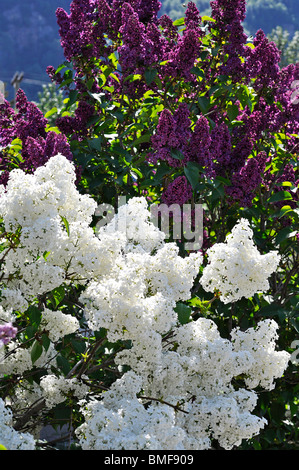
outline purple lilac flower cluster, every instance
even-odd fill
[[[247,40],[242,23],[244,21],[246,12],[246,4],[245,0],[215,0],[210,2],[211,8],[211,15],[215,21],[212,27],[218,29],[221,41],[224,41],[223,51],[223,55],[227,57],[226,62],[221,67],[219,71],[220,74],[231,76],[234,80],[239,80],[243,73],[243,64],[241,60],[245,53],[246,48],[244,46]]]
[[[173,115],[170,110],[164,109],[161,113],[156,131],[151,140],[153,151],[148,157],[150,162],[165,161],[172,167],[176,168],[183,167],[189,162],[193,162],[205,168],[206,174],[210,177],[215,175],[215,164],[214,160],[218,158],[218,164],[221,163],[221,167],[230,160],[230,154],[231,150],[229,129],[224,125],[217,125],[211,132],[208,119],[204,116],[199,117],[193,129],[190,117],[190,112],[187,104],[181,103]]]
[[[226,177],[226,169],[231,166],[232,154],[232,150],[231,135],[228,126],[224,123],[218,123],[211,131],[211,141],[209,149],[211,158],[213,162],[213,169],[216,175]]]
[[[7,324],[0,325],[0,345],[1,347],[1,343],[5,345],[7,345],[12,339],[16,337],[17,331],[18,331],[17,328],[13,327],[12,323],[5,323]]]
[[[191,82],[194,78],[191,72],[196,60],[200,55],[202,48],[202,42],[201,40],[204,35],[204,31],[201,27],[201,17],[197,8],[193,2],[189,2],[185,14],[185,28],[182,35],[176,34],[168,19],[169,29],[175,41],[170,50],[164,45],[164,60],[168,61],[164,71],[164,74],[185,79]],[[160,23],[162,26],[167,24],[167,16],[161,18]]]
[[[88,132],[88,120],[94,115],[95,107],[86,101],[80,100],[76,109],[74,116],[62,116],[57,118],[56,123],[57,126],[62,133],[68,135],[73,135],[73,139],[82,140],[87,136]]]
[[[186,177],[183,175],[178,177],[168,185],[162,195],[162,202],[170,206],[172,204],[177,204],[182,205],[186,203],[191,198],[193,193],[191,185],[188,182]]]
[[[25,171],[32,172],[38,167],[44,165],[47,160],[58,153],[65,155],[68,159],[72,160],[72,154],[66,138],[63,134],[57,134],[53,131],[46,131],[48,121],[44,118],[42,113],[34,103],[28,101],[25,94],[22,89],[19,89],[16,96],[16,112],[6,100],[0,106],[0,144],[2,148],[0,158],[0,168],[2,171],[0,179],[0,184],[6,184],[9,176],[9,171],[13,164],[11,155],[4,149],[15,139],[20,139],[22,145],[21,156],[21,160],[18,166]]]
[[[128,27],[132,36],[128,39],[134,42],[134,38],[135,32],[142,43],[143,41],[138,32],[140,28],[140,24],[146,24],[152,21],[157,21],[157,14],[161,6],[160,2],[156,0],[130,0],[126,1],[122,0],[73,0],[70,7],[70,14],[61,8],[56,9],[56,14],[61,40],[61,44],[64,50],[64,55],[68,61],[81,57],[87,59],[93,57],[100,59],[106,58],[112,50],[108,45],[107,39],[115,40],[117,38],[125,20],[129,21]],[[135,31],[134,26],[138,29]],[[127,38],[128,33],[125,31]]]
[[[270,41],[262,30],[258,30],[253,41],[254,48],[248,48],[247,51],[246,63],[245,67],[247,76],[252,79],[255,78],[254,87],[257,92],[264,88],[276,86],[279,76],[279,68],[280,56],[281,54],[274,42]]]
[[[182,35],[178,34],[178,28],[174,26],[172,20],[164,14],[160,19],[157,15],[162,4],[156,0],[147,1],[143,0],[73,0],[69,14],[61,8],[56,9],[56,13],[62,45],[66,59],[72,61],[77,75],[82,71],[84,63],[88,64],[88,71],[92,74],[92,65],[88,59],[95,58],[104,63],[112,52],[111,41],[117,43],[117,51],[121,68],[121,81],[125,86],[127,92],[141,86],[137,81],[132,85],[126,81],[129,74],[143,74],[147,67],[156,67],[161,75],[180,76],[191,81],[192,77],[190,71],[201,50],[201,37],[205,34],[200,27],[201,19],[199,12],[194,2],[189,2],[186,11],[185,29]],[[62,79],[50,65],[48,71],[50,78],[58,83]],[[168,63],[163,67],[158,66],[161,61]],[[144,83],[141,92],[146,90]]]
[[[226,193],[228,194],[232,201],[238,201],[242,206],[246,207],[250,207],[255,194],[255,191],[263,181],[263,177],[262,176],[266,166],[267,156],[266,152],[261,152],[255,157],[249,158],[244,166],[238,171],[234,173],[231,178],[231,186],[226,187]]]
[[[59,27],[59,32],[61,39],[61,44],[64,50],[64,54],[67,60],[71,60],[76,56],[82,55],[87,58],[98,57],[105,52],[105,43],[103,37],[104,29],[101,22],[97,21],[98,19],[95,13],[96,9],[96,2],[87,0],[73,0],[70,7],[70,14],[67,14],[64,9],[58,8],[56,11],[57,22]],[[99,2],[102,12],[105,6],[106,2]],[[104,17],[101,19],[107,21],[107,26],[109,23],[109,19]],[[107,12],[110,11],[107,4]]]
[[[181,167],[183,164],[184,153],[191,135],[191,122],[189,118],[189,111],[186,104],[180,104],[174,115],[170,110],[165,109],[161,112],[155,135],[152,138],[152,144],[154,152],[150,155],[150,159],[152,162],[160,160],[165,161],[172,167]]]

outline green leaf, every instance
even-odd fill
[[[215,19],[208,16],[202,16],[202,21],[206,21],[213,22],[217,21]]]
[[[99,138],[94,138],[89,140],[88,143],[91,148],[97,150],[97,151],[101,151],[102,145],[102,141],[101,137],[97,137]]]
[[[48,111],[45,115],[44,117],[47,119],[49,117],[56,113],[57,113],[57,107],[54,107]]]
[[[69,94],[67,105],[67,109],[68,108],[73,105],[76,101],[78,96],[78,91],[76,90],[71,90]]]
[[[174,310],[178,315],[178,319],[181,325],[188,323],[190,321],[191,311],[192,313],[192,308],[182,303],[178,303],[174,309]]]
[[[150,69],[145,72],[145,80],[147,85],[150,85],[155,79],[157,75],[157,70],[153,69]]]
[[[289,217],[294,217],[298,218],[299,216],[299,209],[292,209],[291,206],[286,205],[281,208],[278,214],[279,219],[280,218],[286,215]]]
[[[227,111],[230,121],[234,121],[238,115],[239,113],[239,109],[237,105],[233,105],[233,104],[228,106]]]
[[[42,346],[39,341],[35,341],[32,348],[31,353],[31,359],[33,364],[36,362],[41,355],[43,350]]]
[[[69,224],[66,218],[62,216],[61,217],[62,221],[66,229],[68,236],[70,236],[70,233]]]
[[[61,303],[65,296],[65,290],[63,286],[60,286],[56,288],[52,291],[52,294],[54,299],[55,305],[55,309]]]
[[[183,16],[182,18],[180,18],[174,21],[173,24],[175,26],[180,26],[185,24],[185,20]]]
[[[49,347],[51,342],[47,334],[43,334],[42,337],[42,345],[46,351],[47,351]]]
[[[60,355],[61,356],[58,356],[56,360],[57,362],[58,367],[62,370],[65,375],[67,375],[70,370],[70,366],[66,358]]]
[[[172,149],[171,152],[171,156],[176,159],[181,160],[185,157],[184,156],[182,152],[180,150],[176,149]]]
[[[32,325],[39,325],[41,318],[41,312],[39,308],[35,305],[31,305],[27,310],[26,312],[29,317],[31,326]]]
[[[286,227],[279,231],[275,239],[276,244],[279,244],[286,240],[286,239],[294,237],[296,235],[297,231],[293,231],[291,227]]]
[[[0,450],[6,450],[8,449],[4,446],[0,444]]]
[[[192,162],[188,162],[184,169],[184,172],[187,178],[193,189],[194,190],[196,189],[199,183],[199,176],[200,170],[198,166]]]
[[[283,191],[283,190],[277,192],[270,197],[267,202],[269,203],[274,202],[276,202],[284,200],[289,200],[293,199],[292,195],[287,191]]]
[[[43,257],[46,261],[51,252],[50,251],[46,251],[43,253]]]
[[[203,78],[205,77],[205,75],[204,71],[198,68],[198,67],[194,67],[190,69],[190,72],[195,75],[200,77]]]
[[[299,332],[299,320],[294,318],[290,318],[292,319],[290,321],[292,325],[297,332],[298,334]]]
[[[151,139],[151,134],[146,134],[142,135],[133,142],[130,146],[130,147],[134,147],[140,144],[141,143],[145,143],[150,141]]]
[[[26,327],[25,334],[28,339],[32,339],[35,335],[37,331],[37,327],[32,325],[29,325]]]
[[[208,111],[210,107],[210,99],[208,97],[204,96],[200,96],[198,99],[198,104],[203,114],[206,114]]]
[[[265,318],[276,316],[281,320],[282,320],[287,317],[287,313],[286,311],[281,305],[272,303],[274,304],[269,304],[263,307],[258,311],[259,315]]]
[[[83,354],[86,350],[86,347],[85,342],[81,341],[77,341],[73,339],[71,339],[72,348],[73,347],[75,352],[79,354]]]

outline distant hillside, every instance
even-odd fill
[[[4,81],[8,85],[9,99],[13,99],[13,89],[9,86],[11,79],[16,71],[24,71],[24,79],[21,86],[24,90],[30,99],[35,99],[38,91],[42,89],[41,84],[49,81],[46,71],[48,65],[59,65],[64,59],[60,43],[55,13],[56,8],[60,6],[68,10],[72,0],[0,0],[1,11],[0,20],[0,80]]]
[[[283,29],[288,30],[292,36],[299,27],[299,9],[298,0],[247,0],[247,10],[246,19],[244,26],[248,34],[254,35],[257,30],[261,28],[268,35],[272,30],[280,25]],[[189,0],[162,0],[161,14],[168,14],[171,18],[176,19],[184,15],[185,5],[189,4]],[[210,14],[210,0],[193,0],[202,15]]]
[[[42,83],[50,83],[45,69],[49,65],[57,66],[64,60],[58,32],[55,13],[58,6],[69,12],[71,0],[0,0],[1,11],[0,22],[0,79],[8,84],[9,99],[13,99],[13,89],[9,86],[11,79],[16,71],[24,71],[25,75],[21,85],[30,100],[36,100],[38,92],[42,90]],[[292,35],[298,27],[299,21],[299,15],[298,0],[248,0],[246,21],[245,26],[247,34],[254,34],[261,27],[267,35],[277,26],[281,26]],[[159,15],[166,13],[173,19],[183,16],[185,9],[183,3],[187,4],[189,0],[162,0],[162,8]],[[194,0],[202,14],[209,14],[210,0]]]

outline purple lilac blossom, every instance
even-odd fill
[[[11,324],[10,322],[3,325],[0,325],[0,346],[2,342],[2,344],[7,345],[12,339],[16,337],[17,331],[18,331],[17,328],[13,327],[12,322]]]
[[[182,167],[187,160],[188,162],[188,154],[189,142],[192,136],[191,127],[191,121],[189,117],[190,113],[186,103],[180,103],[173,115],[170,110],[166,109],[163,110],[160,115],[156,131],[152,138],[152,146],[156,160],[166,161],[171,167]]]
[[[166,37],[170,35],[171,42],[171,46],[168,50],[165,46],[164,53],[164,60],[168,61],[164,69],[165,76],[166,75],[183,78],[191,82],[195,79],[191,72],[196,60],[199,56],[202,48],[201,39],[203,37],[204,33],[200,26],[201,18],[198,10],[196,6],[193,2],[189,2],[186,10],[185,19],[185,28],[182,35],[179,35],[177,31],[173,25],[171,20],[165,14],[160,20],[160,24],[164,29],[164,34]]]
[[[119,30],[122,35],[123,41],[123,45],[118,48],[119,60],[123,73],[132,73],[137,68],[141,66],[149,66],[155,59],[151,55],[152,43],[147,38],[145,32],[145,27],[143,23],[139,21],[139,17],[129,4],[124,4],[124,8],[122,14],[122,25]]]
[[[265,152],[261,152],[255,157],[249,158],[244,166],[238,171],[232,174],[231,179],[231,186],[226,187],[226,192],[228,196],[232,199],[232,201],[240,203],[244,207],[249,207],[252,205],[252,201],[255,195],[255,192],[258,186],[262,183],[263,179],[262,175],[265,169],[266,162],[267,158],[267,154]]]
[[[82,100],[83,101],[79,101],[78,105],[75,111],[75,116],[63,116],[59,117],[56,121],[57,126],[61,132],[67,135],[73,134],[73,139],[82,140],[87,136],[88,130],[88,120],[94,115],[95,107],[87,102]]]
[[[185,176],[179,176],[167,186],[167,189],[163,192],[162,197],[162,202],[168,205],[175,204],[183,205],[191,198],[193,193],[192,188],[188,182]]]
[[[201,166],[206,168],[206,171],[209,176],[212,176],[213,170],[213,163],[211,157],[210,150],[210,146],[212,141],[210,133],[210,129],[209,122],[205,116],[201,116],[196,123],[189,142],[188,148],[185,153],[185,157],[184,162],[189,161],[196,162]]]
[[[3,148],[1,153],[0,168],[2,172],[0,179],[1,184],[6,184],[9,176],[9,170],[13,167],[10,155],[5,152],[5,148],[15,139],[20,139],[22,143],[21,155],[22,159],[18,166],[25,171],[32,172],[38,167],[43,165],[50,157],[60,153],[71,161],[73,157],[65,135],[61,134],[57,134],[53,131],[45,131],[48,121],[44,118],[42,113],[35,104],[28,101],[26,96],[22,89],[19,89],[16,96],[16,110],[12,109],[6,100],[0,106],[0,144]]]
[[[225,123],[220,123],[215,125],[211,132],[211,141],[209,149],[210,153],[210,157],[213,162],[213,169],[216,175],[221,176],[226,176],[226,172],[229,167],[231,163],[231,156],[232,152],[231,137],[228,127]]]
[[[274,87],[279,78],[279,64],[281,55],[275,43],[269,40],[262,30],[258,30],[253,41],[254,49],[247,48],[247,56],[245,64],[246,73],[248,78],[256,78],[253,85],[256,91],[269,87]]]
[[[221,41],[224,41],[223,54],[229,56],[220,69],[218,73],[231,76],[234,81],[240,79],[243,73],[243,65],[240,57],[244,56],[246,50],[245,45],[247,38],[242,25],[246,14],[246,4],[245,0],[215,0],[210,2],[211,10],[211,15],[215,21],[213,24],[213,28],[218,29]]]

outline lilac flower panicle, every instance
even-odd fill
[[[7,323],[3,325],[0,325],[0,346],[2,342],[2,344],[7,345],[12,339],[16,337],[17,331],[18,331],[17,328],[13,327],[12,323]]]
[[[191,136],[189,145],[187,150],[185,153],[187,161],[192,161],[197,163],[201,166],[206,168],[208,174],[211,176],[212,168],[213,165],[210,152],[210,146],[212,141],[210,133],[210,129],[209,122],[206,117],[202,116],[197,120]]]
[[[64,134],[58,134],[53,131],[46,131],[48,121],[44,117],[42,113],[34,103],[28,101],[23,89],[19,89],[16,96],[16,110],[12,109],[7,101],[0,105],[0,145],[4,148],[1,153],[0,168],[2,172],[0,178],[1,184],[6,185],[9,177],[9,170],[11,167],[11,157],[4,149],[15,139],[20,139],[22,143],[20,168],[25,171],[31,172],[46,163],[50,157],[60,153],[70,160],[73,159],[69,144]]]
[[[176,204],[183,205],[191,198],[193,193],[191,186],[184,175],[178,177],[172,182],[168,185],[167,189],[163,192],[162,196],[162,200],[166,205]]]
[[[72,134],[72,138],[79,140],[84,139],[88,132],[87,123],[88,125],[88,120],[92,117],[95,110],[95,107],[86,101],[80,100],[73,116],[61,116],[56,120],[56,124],[59,129],[63,134],[70,135]]]
[[[246,64],[245,62],[246,73],[249,78],[256,78],[254,85],[255,90],[258,91],[266,87],[275,87],[276,83],[278,82],[280,70],[279,66],[280,58],[280,52],[274,42],[270,41],[262,30],[258,30],[253,41],[254,49],[248,48],[247,53]]]
[[[191,1],[191,2],[188,3],[185,14],[185,25],[188,26],[196,27],[200,24],[201,20],[200,12],[199,11],[195,3]]]
[[[255,157],[249,158],[245,165],[238,171],[234,173],[231,178],[231,186],[226,187],[226,193],[231,197],[234,202],[239,202],[242,206],[246,207],[250,207],[252,205],[252,201],[255,195],[256,190],[263,181],[263,177],[262,175],[265,169],[267,157],[267,155],[265,152],[261,152]]]
[[[216,175],[221,176],[225,176],[226,169],[230,167],[229,166],[231,161],[232,145],[231,140],[231,135],[227,125],[223,123],[215,125],[211,132],[211,141],[209,149],[210,153],[211,160],[213,161],[213,168]]]

